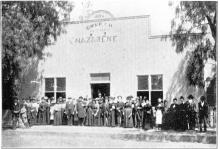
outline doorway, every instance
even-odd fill
[[[110,96],[110,83],[94,83],[96,84],[91,84],[91,94],[92,98],[97,98],[99,93],[101,93],[103,97],[108,96]]]

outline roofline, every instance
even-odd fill
[[[75,24],[88,23],[92,22],[105,21],[111,21],[122,20],[133,19],[148,18],[151,16],[149,15],[138,15],[140,16],[135,16],[123,17],[109,18],[97,19],[91,20],[77,21],[64,21],[61,23],[68,24]]]
[[[150,34],[149,39],[164,38],[164,39],[167,38],[171,38],[172,36],[179,35],[186,35],[183,33],[181,34],[170,34],[156,35],[151,35]],[[195,36],[199,36],[203,34],[201,33],[191,33],[188,35]]]
[[[149,38],[150,39],[163,38],[170,38],[172,36],[170,35],[165,34],[163,35],[150,35]]]

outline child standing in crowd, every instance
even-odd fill
[[[161,130],[162,120],[162,116],[163,116],[162,112],[163,110],[163,106],[161,98],[159,98],[158,101],[158,105],[156,107],[156,124],[157,130]]]

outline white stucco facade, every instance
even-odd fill
[[[45,53],[51,54],[45,60],[40,62],[39,71],[43,79],[40,85],[40,96],[44,96],[45,88],[45,83],[44,78],[51,78],[62,77],[66,78],[66,97],[73,97],[86,96],[91,97],[91,83],[92,83],[90,75],[92,73],[110,73],[110,80],[106,82],[110,84],[110,96],[116,96],[120,95],[124,97],[130,95],[137,96],[138,85],[137,76],[140,75],[157,75],[159,74],[163,76],[163,97],[165,98],[168,89],[171,83],[173,75],[178,69],[178,65],[183,58],[184,54],[177,54],[170,40],[162,40],[160,36],[154,36],[150,35],[150,16],[137,16],[135,17],[111,18],[87,21],[83,22],[75,22],[67,23],[66,28],[65,26],[66,33],[61,34],[53,45],[49,46],[45,49]]]

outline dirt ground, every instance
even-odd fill
[[[33,148],[47,147],[52,148],[70,148],[68,147],[75,148],[216,148],[216,144],[189,143],[175,142],[157,142],[141,141],[125,139],[122,137],[120,138],[119,134],[128,134],[126,133],[132,134],[139,133],[143,130],[133,129],[118,128],[100,127],[91,127],[69,126],[33,126],[32,128],[26,129],[18,129],[14,130],[8,129],[2,131],[2,147],[10,148],[10,147]]]

